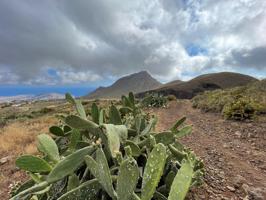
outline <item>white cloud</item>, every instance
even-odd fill
[[[63,72],[58,72],[58,76],[61,80],[63,84],[68,84],[83,83],[87,83],[96,81],[102,78],[100,76],[89,71],[84,72],[66,71],[61,71]]]
[[[110,77],[115,77],[146,69],[161,80],[166,81],[178,78],[187,79],[201,73],[228,70],[237,70],[244,73],[252,67],[255,76],[258,70],[266,70],[266,62],[261,58],[258,66],[254,52],[261,54],[266,46],[266,0],[227,0],[217,1],[209,0],[205,1],[193,0],[141,0],[129,1],[109,0],[87,1],[82,0],[68,1],[61,0],[57,1],[47,0],[42,2],[1,0],[0,5],[0,83],[57,84],[72,84],[98,81]],[[191,55],[187,52],[187,47],[192,44],[205,50],[205,54]],[[57,71],[57,77],[52,77],[46,73],[47,65]],[[9,77],[7,81],[2,72],[8,67]],[[240,53],[249,53],[249,56],[245,56]]]

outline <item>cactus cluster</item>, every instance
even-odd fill
[[[80,101],[67,94],[66,99],[75,106],[78,115],[71,115],[64,118],[61,126],[53,126],[49,129],[52,136],[45,134],[38,135],[38,149],[43,156],[23,155],[16,160],[17,167],[27,171],[31,179],[12,192],[11,200],[28,200],[32,199],[45,200],[109,200],[149,200],[153,199],[162,200],[183,200],[190,188],[201,183],[203,171],[203,162],[196,157],[194,153],[178,142],[179,138],[191,133],[191,126],[183,126],[186,117],[181,118],[169,130],[162,132],[154,132],[156,117],[147,115],[136,102],[134,95],[122,96],[122,105],[118,106],[111,105],[107,109],[100,108],[93,102],[90,113],[88,117]]]

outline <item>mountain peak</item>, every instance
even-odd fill
[[[132,74],[133,75],[145,75],[152,76],[147,72],[149,71],[144,70],[142,71],[140,71],[136,73]]]
[[[154,89],[160,86],[162,84],[155,79],[146,71],[139,71],[141,72],[134,73],[123,77],[117,80],[115,83],[108,87],[102,88],[104,87],[100,87],[96,90],[86,96],[88,98],[117,98],[121,96],[122,95],[126,94],[131,91],[135,93],[142,92],[148,90]]]

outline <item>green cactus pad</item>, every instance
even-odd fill
[[[12,197],[10,200],[17,200],[26,199],[24,198],[28,196],[27,195],[36,193],[41,191],[45,189],[49,185],[48,182],[44,181],[45,182],[42,182],[36,185],[31,186],[33,187],[27,188],[27,189],[22,191],[18,194]]]
[[[37,173],[46,172],[50,172],[52,169],[52,167],[44,160],[36,156],[28,155],[24,155],[20,157],[16,160],[16,166],[20,168],[21,169],[31,172],[39,172]]]
[[[184,127],[178,131],[176,132],[175,133],[176,138],[180,138],[184,136],[188,135],[192,133],[192,126],[186,126]]]
[[[151,200],[158,184],[162,175],[164,169],[166,158],[166,148],[163,144],[159,143],[153,149],[148,158],[147,162],[145,166],[143,178],[142,187],[141,200]]]
[[[101,189],[99,182],[95,179],[91,180],[90,180],[86,182],[85,182],[79,186],[72,190],[68,192],[61,196],[58,200],[96,200],[97,198],[97,194],[98,194],[100,189]]]
[[[78,187],[79,183],[79,177],[75,174],[73,174],[68,177],[67,191],[69,191],[77,187]]]
[[[76,150],[76,145],[77,147],[78,142],[81,138],[81,134],[80,133],[77,129],[73,129],[70,137],[69,150],[73,152],[74,151]]]
[[[73,105],[75,106],[77,112],[80,116],[81,118],[86,119],[86,113],[82,104],[80,100],[76,100],[70,95],[72,94],[67,93],[65,96],[67,101]]]
[[[45,134],[42,134],[37,137],[38,139],[38,149],[47,155],[51,160],[56,162],[59,161],[60,158],[58,148],[55,142],[49,135]]]
[[[168,199],[169,200],[181,200],[185,199],[186,195],[189,190],[190,186],[192,182],[193,174],[193,167],[190,161],[188,160],[184,160],[186,161],[182,163],[181,167],[176,175],[172,184]]]
[[[84,160],[84,156],[92,154],[95,150],[95,147],[89,146],[91,147],[86,147],[75,152],[64,158],[63,160],[56,164],[54,168],[50,173],[47,178],[47,181],[50,183],[57,181],[74,172],[76,168],[78,168],[80,165]]]
[[[120,142],[123,143],[126,141],[127,137],[128,134],[127,129],[124,125],[103,124],[102,126],[103,128],[103,132],[106,137],[107,138],[103,138],[104,141],[107,145],[112,156],[112,157],[116,157],[116,153],[119,151],[120,147]]]
[[[99,115],[99,125],[106,123],[105,122],[105,110],[103,109],[101,109]]]
[[[130,199],[131,195],[132,196],[138,181],[139,173],[137,162],[131,157],[132,158],[128,158],[121,163],[119,170],[117,182],[117,194],[118,200],[125,200]]]
[[[185,157],[186,159],[187,155],[185,152],[181,151],[180,151],[174,147],[174,146],[170,144],[169,146],[168,144],[169,149],[173,156],[175,156],[180,163]]]
[[[96,160],[93,160],[93,158],[89,156],[87,156],[85,157],[85,161],[89,169],[95,178],[97,178],[99,182],[108,194],[110,196],[115,199],[116,198],[116,194],[113,187],[112,182],[112,180],[108,164],[104,153],[102,149],[100,148],[98,148],[96,152]]]
[[[157,117],[156,119],[155,117],[151,119],[149,123],[146,127],[141,133],[141,135],[147,135],[155,126],[157,122]]]
[[[58,137],[63,136],[66,134],[64,132],[60,127],[56,126],[52,126],[49,128],[49,132],[56,136],[60,136]]]
[[[91,107],[91,113],[92,121],[96,123],[97,124],[99,124],[99,110],[97,105],[95,104],[97,103],[93,103]]]
[[[99,126],[95,123],[91,121],[84,119],[81,118],[81,117],[73,115],[69,115],[71,116],[66,117],[65,122],[67,124],[71,127],[73,128],[86,130],[92,130],[98,128]]]
[[[129,92],[129,94],[128,98],[131,104],[134,105],[135,103],[135,98],[133,93],[131,92]]]
[[[133,104],[132,106],[131,102],[128,97],[127,97],[123,95],[121,98],[122,102],[122,104],[126,107],[133,108]]]
[[[132,154],[134,157],[138,157],[141,153],[141,150],[137,144],[129,140],[128,139],[125,143],[124,147],[125,145],[125,147],[128,146],[131,148]]]
[[[169,132],[162,132],[152,135],[154,136],[157,143],[161,143],[165,145],[172,144],[175,140],[174,134],[173,133],[168,131]]]
[[[178,121],[174,124],[170,130],[173,132],[176,132],[178,127],[181,125],[186,121],[186,117],[182,117],[181,119],[177,120]]]
[[[113,105],[111,105],[109,109],[109,121],[110,119],[109,123],[112,124],[117,125],[121,125],[122,123],[121,117],[119,112],[117,108]]]

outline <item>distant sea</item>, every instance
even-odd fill
[[[95,89],[95,88],[90,87],[74,86],[0,86],[0,96],[7,96],[26,95],[37,95],[42,94],[55,93],[64,94],[68,92],[77,97],[83,96],[89,93]]]

